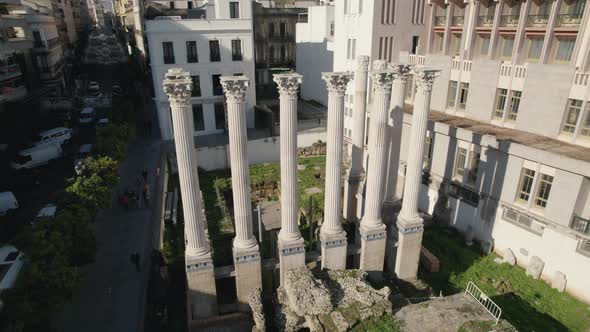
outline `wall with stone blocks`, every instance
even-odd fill
[[[248,158],[250,164],[257,164],[269,162],[278,162],[280,158],[280,141],[278,136],[248,141]],[[197,148],[198,166],[206,170],[226,169],[230,167],[229,159],[230,161],[228,145],[223,145],[214,147],[205,147]],[[326,141],[326,131],[314,131],[298,133],[298,147],[308,147],[319,140]]]

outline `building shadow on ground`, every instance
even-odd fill
[[[567,331],[568,328],[550,316],[537,310],[515,293],[511,292],[491,297],[491,298],[502,310],[502,319],[509,321],[519,332],[531,332],[535,331],[554,332]]]

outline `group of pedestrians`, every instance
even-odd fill
[[[138,171],[136,176],[135,187],[138,190],[134,190],[132,186],[128,187],[119,197],[119,204],[127,210],[130,208],[140,208],[142,202],[144,202],[144,206],[148,208],[151,196],[150,193],[150,186],[148,180],[148,172],[145,168]],[[141,194],[138,192],[141,191]]]

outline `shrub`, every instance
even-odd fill
[[[126,157],[127,153],[127,144],[135,138],[135,130],[126,124],[112,124],[102,128],[97,129],[95,151],[98,155],[107,156],[115,160],[120,161]]]

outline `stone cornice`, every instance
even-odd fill
[[[348,84],[351,80],[353,75],[349,72],[322,72],[322,79],[326,82],[328,91],[331,93],[335,93],[339,96],[344,96]]]
[[[192,80],[189,73],[179,68],[172,68],[167,71],[163,83],[163,91],[167,96],[171,105],[171,106],[175,106],[188,105],[190,102],[192,86]]]
[[[225,95],[228,102],[232,102],[237,103],[244,102],[245,98],[245,93],[250,84],[248,78],[244,76],[221,76],[220,81]]]
[[[300,84],[302,84],[303,80],[303,76],[299,74],[295,73],[290,73],[286,74],[273,74],[273,81],[277,83],[279,93],[281,97],[285,97],[296,98],[298,93]]]

